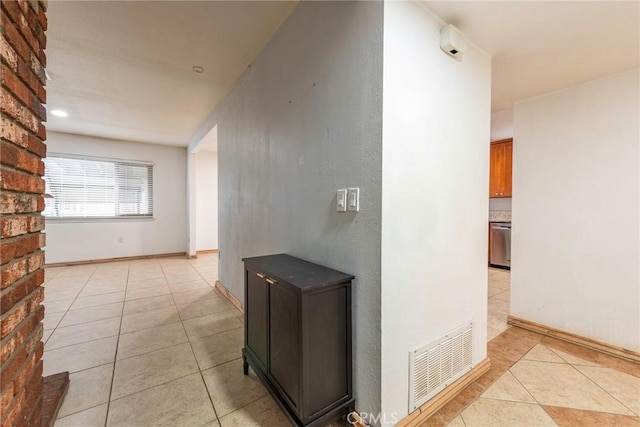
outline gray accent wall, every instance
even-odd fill
[[[243,266],[240,258],[277,253],[286,253],[353,274],[354,388],[358,411],[378,413],[381,407],[381,314],[381,231],[383,2],[301,2],[216,111],[213,118],[218,127],[219,173],[219,216],[220,282],[239,298],[243,299]],[[360,213],[338,213],[335,208],[337,188],[360,187]]]

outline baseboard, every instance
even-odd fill
[[[509,315],[507,319],[508,324],[528,330],[577,345],[601,352],[618,358],[636,363],[640,363],[640,353],[627,349],[569,332],[517,317]]]
[[[215,288],[219,290],[238,310],[244,313],[244,304],[232,293],[223,285],[222,285],[220,281],[216,281],[215,286]]]
[[[357,412],[353,411],[355,412],[350,412],[347,416],[347,420],[349,424],[350,425],[356,427],[369,427],[360,416]]]
[[[168,257],[187,256],[186,252],[177,252],[173,253],[167,253],[150,255],[123,257],[110,258],[104,259],[88,260],[67,262],[53,263],[49,263],[45,264],[45,267],[78,266],[76,265],[81,265],[97,263],[105,263],[123,261],[128,261],[148,259],[164,258]]]
[[[196,253],[197,255],[204,254],[209,254],[218,253],[218,249],[210,249],[206,250],[197,250]]]
[[[439,410],[456,397],[460,392],[490,370],[491,364],[489,357],[479,363],[470,371],[434,397],[425,403],[419,408],[411,413],[397,424],[396,427],[414,427],[422,424]]]

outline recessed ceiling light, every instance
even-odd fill
[[[68,113],[67,112],[62,110],[57,110],[57,109],[51,111],[51,114],[58,117],[68,117]]]
[[[195,73],[199,73],[199,74],[204,72],[204,68],[196,65],[192,67],[192,69]]]

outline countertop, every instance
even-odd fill
[[[511,211],[489,211],[489,222],[511,222]]]

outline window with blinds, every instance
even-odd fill
[[[47,218],[122,218],[153,218],[153,163],[78,156],[51,153],[45,160],[45,172],[46,192],[51,196],[45,199],[46,207],[43,213]]]

